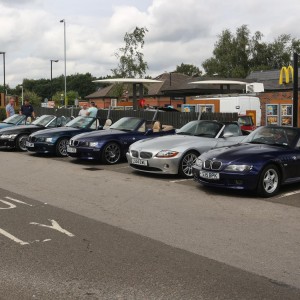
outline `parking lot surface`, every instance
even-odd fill
[[[1,283],[1,295],[5,295],[5,299],[30,299],[34,298],[57,299],[199,299],[300,299],[300,236],[300,197],[296,186],[285,187],[281,194],[271,199],[263,199],[249,194],[208,189],[203,188],[192,180],[184,180],[174,176],[156,176],[134,172],[124,163],[112,166],[92,163],[84,163],[68,158],[59,158],[7,151],[2,151],[0,157],[1,170],[0,175],[0,241],[2,252]]]

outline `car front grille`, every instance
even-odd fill
[[[131,153],[132,157],[137,158],[145,159],[149,159],[152,158],[153,154],[150,152],[141,151],[141,152],[135,150],[131,150]]]
[[[133,157],[138,158],[139,153],[138,152],[138,151],[133,150],[132,149],[131,154]]]
[[[89,144],[89,143],[84,141],[74,140],[71,139],[69,142],[69,145],[72,146],[79,147],[77,146],[82,146],[82,147],[90,145]]]
[[[141,151],[140,154],[140,158],[145,159],[150,159],[152,157],[152,153],[151,152],[147,152]]]
[[[204,169],[213,170],[220,170],[222,166],[222,162],[214,160],[206,160],[203,165]]]

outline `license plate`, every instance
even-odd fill
[[[136,159],[132,159],[132,164],[140,165],[147,166],[148,166],[148,161],[146,160]]]
[[[34,147],[34,143],[29,143],[31,142],[26,141],[26,147]]]
[[[67,146],[67,152],[72,153],[76,153],[77,151],[77,149],[69,146]]]
[[[200,173],[200,177],[213,180],[219,180],[219,177],[220,179],[219,173],[214,172],[210,172],[201,170]]]

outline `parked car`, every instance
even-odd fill
[[[183,177],[192,177],[192,167],[199,155],[213,148],[236,144],[244,138],[239,126],[237,122],[222,123],[215,121],[209,121],[199,120],[189,122],[177,131],[176,135],[171,136],[159,137],[154,139],[139,141],[131,145],[127,154],[127,159],[130,166],[135,170],[145,172],[163,174],[178,174]]]
[[[271,126],[269,127],[260,127],[253,132],[240,144],[234,146],[212,150],[203,154],[197,159],[193,169],[193,173],[197,181],[204,185],[214,187],[220,187],[229,189],[248,190],[256,191],[261,196],[266,197],[270,197],[274,195],[278,192],[281,185],[300,181],[300,128]]]
[[[124,157],[130,145],[138,140],[176,133],[172,126],[162,128],[160,122],[147,121],[141,118],[131,117],[122,118],[112,125],[106,130],[80,134],[70,139],[69,147],[68,145],[67,150],[68,156],[84,159],[91,159],[100,160],[107,164],[113,164],[117,163]]]
[[[1,129],[0,130],[0,147],[13,148],[23,151],[27,150],[26,146],[26,142],[30,134],[34,132],[48,128],[58,127],[60,126],[64,126],[69,119],[62,117],[57,117],[53,115],[43,115],[35,120],[29,125],[22,125]]]
[[[257,128],[254,123],[252,117],[253,116],[247,115],[239,115],[238,118],[238,122],[242,130],[252,131],[256,129]]]
[[[98,118],[79,116],[67,123],[64,127],[47,129],[40,131],[34,133],[30,135],[26,144],[27,150],[32,152],[43,153],[49,153],[54,154],[58,156],[67,156],[67,146],[69,142],[70,138],[81,133],[88,132],[104,128],[100,124],[100,119]]]
[[[25,125],[26,123],[26,116],[24,115],[14,114],[16,115],[11,116],[7,118],[1,122],[0,123],[0,129],[9,127],[19,125]]]

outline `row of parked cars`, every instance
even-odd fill
[[[126,157],[129,164],[135,171],[162,174],[177,174],[182,177],[194,179],[204,185],[208,186],[232,189],[256,191],[260,196],[269,197],[277,193],[281,185],[300,181],[300,128],[271,126],[260,127],[250,133],[242,130],[237,122],[224,122],[197,120],[189,122],[181,128],[176,130],[171,126],[163,125],[158,121],[150,121],[134,117],[125,117],[112,124],[110,119],[103,124],[99,118],[85,117],[78,117],[71,120],[67,118],[50,115],[43,115],[30,124],[25,124],[26,120],[20,121],[23,116],[16,115],[1,122],[0,127],[0,147],[14,148],[18,150],[40,153],[49,153],[59,156],[68,156],[80,159],[101,161],[106,164],[116,164]]]

